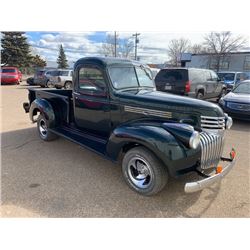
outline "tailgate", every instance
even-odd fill
[[[177,94],[184,94],[185,92],[185,87],[186,83],[188,80],[188,71],[185,69],[164,69],[166,70],[162,70],[157,76],[155,82],[156,82],[157,90],[164,91]]]

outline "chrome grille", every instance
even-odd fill
[[[225,129],[225,117],[213,117],[205,116],[201,116],[201,128],[204,129]]]
[[[222,154],[223,147],[224,141],[223,137],[219,134],[201,132],[200,135],[201,155],[201,167],[202,169],[206,169],[216,167],[219,161]]]

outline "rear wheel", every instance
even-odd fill
[[[50,141],[54,140],[58,138],[58,136],[53,133],[52,132],[48,130],[47,120],[45,118],[42,114],[40,114],[37,120],[37,127],[40,138],[45,141]]]
[[[72,89],[72,82],[66,82],[64,86],[65,89]]]
[[[198,92],[196,98],[199,99],[203,99],[204,97],[204,96],[203,92],[199,91]]]
[[[129,186],[131,188],[135,191],[143,195],[147,195],[148,196],[153,195],[161,191],[165,186],[167,182],[168,178],[168,173],[166,168],[156,157],[153,153],[144,147],[137,147],[128,151],[125,155],[123,159],[122,165],[122,169],[123,175],[125,180]]]

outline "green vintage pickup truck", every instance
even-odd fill
[[[228,173],[235,164],[235,151],[231,150],[229,158],[222,157],[222,153],[224,141],[224,131],[232,126],[232,119],[224,113],[218,105],[204,101],[165,93],[156,91],[150,68],[140,62],[114,58],[87,57],[78,60],[74,65],[73,84],[73,90],[39,89],[29,89],[29,102],[23,104],[25,111],[29,112],[31,121],[37,122],[38,134],[43,141],[50,141],[62,136],[115,162],[121,163],[122,172],[125,180],[132,189],[143,195],[152,195],[157,193],[165,187],[169,177],[176,177],[191,172],[197,172],[197,177],[202,176],[202,180],[196,180],[186,184],[184,188],[185,192],[195,192],[207,187],[218,181]],[[225,167],[221,168],[220,161],[226,161]]]

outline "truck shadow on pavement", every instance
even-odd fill
[[[144,197],[134,192],[127,186],[122,177],[121,168],[117,165],[73,143],[61,138],[51,142],[44,142],[40,140],[37,134],[36,128],[31,128],[2,133],[2,167],[1,171],[2,193],[2,216],[9,217],[105,217],[201,217],[217,197],[221,184],[217,184],[211,188],[205,191],[189,194],[184,194],[184,184],[192,179],[193,175],[183,176],[176,180],[170,179],[168,184],[164,190],[156,196],[150,197]],[[21,213],[19,209],[27,211]]]

